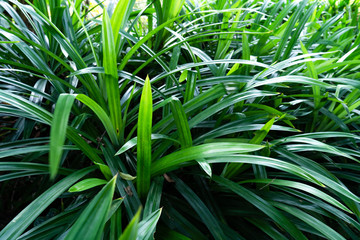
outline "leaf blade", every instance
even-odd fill
[[[49,154],[50,176],[51,180],[56,176],[59,166],[60,160],[62,156],[63,146],[65,142],[66,136],[67,125],[73,103],[75,99],[75,96],[70,94],[61,94],[59,97],[55,108],[54,115],[51,127],[50,136],[50,150]]]
[[[63,179],[54,185],[42,194],[32,202],[15,217],[0,233],[0,238],[10,240],[17,239],[36,218],[59,196],[74,183],[81,178],[87,174],[95,169],[95,167],[89,167],[84,169],[83,169],[76,172]]]
[[[107,219],[108,213],[110,209],[115,188],[115,185],[117,176],[114,176],[112,180],[107,183],[99,193],[95,196],[76,221],[70,229],[65,238],[65,240],[79,239],[83,238],[85,239],[94,240],[99,239],[101,235]]]
[[[152,96],[151,89],[150,80],[147,76],[144,86],[141,97],[140,104],[137,135],[138,135],[137,142],[138,140],[137,149],[137,190],[140,198],[145,198],[147,193],[150,188],[150,178],[151,156],[151,143],[152,121]]]

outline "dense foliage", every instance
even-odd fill
[[[99,2],[104,14],[94,15],[93,4],[77,0],[0,0],[0,169],[1,239],[153,239],[192,239],[360,239],[360,169],[359,136],[360,124],[360,61],[359,6],[357,2],[267,0],[263,1],[220,0],[216,1],[186,0],[148,1],[147,5],[138,9],[135,0],[111,1],[106,8]]]

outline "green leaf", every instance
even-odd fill
[[[7,44],[18,43],[21,41],[0,41],[0,44]]]
[[[46,164],[33,163],[25,162],[0,162],[0,171],[15,171],[32,170],[37,171],[48,172],[48,165]],[[68,175],[74,172],[74,170],[67,169],[63,168],[60,168],[59,171],[60,174],[63,174]]]
[[[169,239],[176,240],[191,240],[191,238],[186,237],[186,236],[175,231],[168,229],[162,228],[157,232],[156,236],[161,240]]]
[[[317,112],[320,107],[321,97],[321,90],[319,86],[312,86],[314,98],[314,117],[313,122],[311,126],[311,130],[312,132],[315,127],[315,125],[317,121],[318,114]],[[307,61],[306,64],[309,74],[310,77],[314,79],[318,80],[318,74],[316,71],[314,62],[310,61]],[[304,43],[300,42],[302,52],[305,54],[308,54],[308,52],[306,48],[303,44]],[[310,59],[310,57],[307,58]]]
[[[261,124],[238,124],[239,122],[238,121],[234,121],[217,128],[206,133],[195,140],[194,141],[195,143],[199,143],[204,141],[206,139],[213,139],[217,137],[223,136],[234,133],[241,132],[259,130],[264,126]],[[293,132],[298,133],[299,131],[295,129],[278,125],[273,125],[271,128],[272,131],[278,131]]]
[[[155,231],[157,223],[160,218],[162,212],[162,208],[159,209],[155,211],[151,214],[146,217],[139,223],[138,228],[138,233],[137,240],[148,240],[153,239],[153,235]]]
[[[166,208],[166,214],[170,217],[169,220],[170,221],[176,224],[181,230],[181,232],[192,239],[196,239],[203,240],[208,239],[208,235],[207,237],[203,232],[199,230],[199,226],[189,221],[191,219],[189,219],[182,215],[182,213],[178,212],[171,204],[167,204],[164,209],[165,210]],[[159,224],[157,232],[161,233],[165,233],[161,230],[169,231],[168,227],[166,230],[163,228],[163,224]],[[167,239],[166,237],[164,240]]]
[[[111,140],[114,144],[118,144],[119,142],[118,143],[116,132],[114,127],[112,124],[111,120],[105,110],[98,104],[92,99],[87,96],[83,94],[78,94],[75,98],[84,104],[92,110],[100,120],[104,126]]]
[[[95,60],[97,66],[100,66],[99,60],[96,54],[93,44],[93,42],[90,37],[86,27],[84,24],[84,22],[82,18],[81,20],[80,14],[81,2],[79,1],[75,1],[75,3],[71,1],[68,1],[68,2],[75,11],[73,11],[72,19],[73,25],[77,25],[76,28],[80,27],[81,26],[85,33]]]
[[[185,0],[178,0],[180,1],[174,0],[169,0],[165,2],[164,1],[162,5],[163,9],[162,8],[163,16],[163,21],[167,21],[170,19],[177,17],[180,12],[180,11],[184,4]]]
[[[325,152],[340,156],[342,156],[352,160],[357,161],[358,160],[345,152],[342,151],[333,146],[330,145],[317,140],[305,137],[298,136],[293,138],[291,137],[288,139],[286,139],[286,148],[292,151],[293,152],[300,152],[313,150],[314,151]],[[302,144],[289,144],[292,143],[300,143]]]
[[[210,164],[204,159],[198,159],[196,160],[200,166],[209,177],[213,176],[212,175],[212,170]]]
[[[261,144],[262,142],[269,132],[275,121],[275,117],[270,120],[259,130],[255,132],[255,136],[250,140],[250,143],[255,144]]]
[[[250,60],[251,56],[250,53],[250,49],[248,39],[246,35],[247,34],[242,34],[242,59],[246,60]],[[244,71],[242,71],[247,75],[249,74],[250,66],[246,65],[244,67]],[[231,74],[229,70],[229,75]]]
[[[344,13],[345,12],[341,12],[333,16],[329,19],[322,25],[319,30],[315,32],[307,42],[306,44],[306,48],[310,48],[321,36],[324,32],[334,24],[342,17],[343,17]]]
[[[258,183],[264,183],[271,186],[272,185],[289,187],[301,190],[309,194],[311,194],[339,208],[340,209],[349,213],[352,213],[349,209],[337,200],[325,193],[309,185],[298,182],[285,180],[277,179],[255,179],[253,180],[248,180],[240,182],[240,184],[243,183],[251,182]]]
[[[215,157],[207,159],[207,163],[244,163],[260,165],[273,168],[282,171],[292,174],[301,178],[317,184],[324,187],[321,180],[316,180],[318,179],[312,175],[315,173],[308,174],[309,170],[288,162],[273,158],[266,157],[254,155],[244,155],[242,154],[236,155],[233,154],[230,156]]]
[[[84,180],[83,180],[78,183],[77,183],[71,187],[68,191],[71,192],[77,192],[84,191],[97,186],[104,185],[108,182],[102,179],[94,178],[89,178]]]
[[[185,94],[184,100],[183,102],[185,103],[189,101],[194,98],[194,95],[197,84],[196,83],[196,79],[197,77],[195,73],[193,72],[189,72],[187,78]]]
[[[50,138],[50,150],[49,155],[50,175],[51,179],[54,179],[57,173],[62,155],[63,150],[63,146],[65,142],[67,126],[70,113],[73,103],[75,99],[75,95],[61,94],[58,99],[55,109],[54,116],[51,127]]]
[[[211,233],[215,240],[216,239],[224,239],[226,238],[224,233],[221,227],[220,222],[213,214],[204,203],[191,188],[186,185],[183,181],[176,177],[172,175],[171,177],[175,180],[175,187],[191,206],[193,209],[198,215],[201,218],[205,225]]]
[[[110,208],[112,200],[114,193],[117,175],[112,180],[107,183],[99,193],[95,196],[84,210],[76,221],[72,226],[69,231],[65,237],[65,240],[80,239],[80,238],[92,240],[93,239],[95,240],[100,239],[105,225]]]
[[[162,4],[161,9],[159,9],[160,5],[161,4],[154,4],[156,11],[157,9],[157,14],[159,17],[158,22],[159,20],[159,25],[164,23],[165,22],[175,18],[179,15],[180,11],[184,4],[185,0],[169,0],[162,2]],[[157,36],[157,38],[155,44],[155,48],[157,48],[161,46],[162,40],[163,42],[168,34],[163,29]],[[161,11],[161,15],[159,12]],[[171,28],[171,26],[168,27]]]
[[[120,99],[120,93],[118,81],[117,62],[117,56],[116,51],[113,34],[109,17],[106,10],[104,11],[103,18],[102,34],[103,48],[103,64],[105,72],[105,80],[106,92],[110,114],[110,118],[112,122],[116,135],[121,142],[123,137],[120,131],[122,128],[122,117]]]
[[[227,76],[231,75],[236,72],[239,68],[240,64],[239,63],[235,63],[228,72],[227,75]]]
[[[137,161],[137,190],[140,198],[145,198],[148,191],[150,187],[150,179],[151,157],[151,144],[152,122],[152,97],[150,81],[148,77],[147,77],[144,85],[141,97],[140,103],[138,123],[138,130]]]
[[[289,238],[287,238],[283,235],[280,233],[266,221],[258,218],[253,218],[249,219],[249,218],[246,220],[252,223],[261,230],[275,240],[286,240]]]
[[[213,176],[213,180],[216,182],[232,191],[253,205],[272,219],[296,239],[302,239],[306,240],[307,239],[297,227],[292,223],[290,219],[286,218],[280,211],[275,208],[269,203],[254,193],[247,189],[227,179],[217,176]]]
[[[0,89],[0,100],[18,108],[24,112],[25,112],[35,117],[38,121],[51,125],[52,121],[53,115],[47,111],[43,108],[34,103],[27,100],[10,92]]]
[[[20,155],[37,152],[47,152],[51,149],[49,145],[43,145],[39,146],[34,146],[24,147],[14,148],[3,150],[0,153],[0,158],[4,158],[12,156]],[[65,145],[62,148],[62,150],[77,150],[79,149],[75,146],[71,146]]]
[[[274,108],[266,105],[251,103],[253,104],[244,104],[247,106],[252,106],[257,108],[262,109],[267,112],[281,118],[282,120],[283,118],[285,119],[281,121],[283,121],[287,124],[293,128],[295,128],[291,122],[289,121],[292,120],[296,120],[296,117],[293,116],[289,114],[281,112]],[[285,116],[284,117],[280,117],[283,116],[283,115],[285,114]]]
[[[138,139],[139,138],[135,137],[131,139],[124,144],[115,155],[119,155],[125,152],[133,147],[137,145],[138,141]],[[166,135],[160,134],[151,134],[151,140],[156,140],[160,139],[169,140],[177,143],[180,144],[180,142],[178,140],[171,138]]]
[[[182,148],[186,148],[192,146],[192,138],[187,118],[186,114],[182,105],[179,99],[175,98],[172,99],[174,100],[170,102],[171,111],[176,125],[178,134],[179,134],[179,138],[181,145]]]
[[[66,231],[69,225],[69,223],[73,222],[76,217],[78,214],[78,209],[67,211],[62,212],[55,216],[30,229],[30,230],[26,232],[18,238],[16,239],[21,240],[32,240],[49,239],[53,239],[57,236]]]
[[[129,174],[124,173],[120,172],[119,171],[119,175],[122,179],[131,181],[135,179],[136,179],[136,175],[135,177]]]
[[[297,6],[295,12],[291,15],[290,19],[286,22],[287,26],[284,32],[281,36],[281,39],[279,45],[275,54],[273,58],[273,62],[275,62],[281,59],[281,55],[286,51],[285,46],[288,42],[289,37],[292,36],[293,30],[294,32],[294,27],[295,25],[302,16],[303,18],[303,11],[305,8],[307,4],[307,0],[305,0],[300,2],[296,2]]]
[[[253,155],[234,155],[232,156],[223,156],[220,158],[210,158],[206,160],[210,163],[226,163],[230,162],[239,163],[245,163],[261,165],[277,169],[282,171],[287,172],[323,187],[327,187],[339,193],[349,199],[356,202],[360,202],[360,198],[350,191],[344,186],[337,181],[335,181],[327,176],[323,175],[320,171],[315,171],[308,168],[301,167],[284,161],[272,158],[265,157]]]
[[[95,169],[95,167],[89,167],[73,173],[55,184],[33,201],[16,216],[9,224],[4,227],[0,233],[0,239],[14,240],[18,238],[37,217],[55,200],[65,191],[73,184],[81,178]]]
[[[114,43],[118,46],[117,42],[119,41],[119,30],[123,28],[129,17],[133,6],[135,2],[134,0],[119,0],[111,17],[111,21],[112,31],[114,35]]]
[[[275,117],[274,117],[266,123],[261,129],[255,132],[255,136],[251,139],[249,143],[254,144],[261,144],[264,139],[268,134],[275,121]],[[239,169],[241,168],[242,164],[238,164],[230,163],[226,169],[225,177],[230,178],[238,174]],[[254,174],[256,178],[266,178],[267,176],[265,168],[263,166],[255,165],[253,167],[254,170]]]
[[[114,200],[113,200],[108,214],[106,222],[107,221],[111,219],[111,218],[116,212],[119,208],[123,201],[123,198],[119,198]]]
[[[130,222],[125,229],[123,233],[120,237],[119,240],[136,240],[138,235],[139,227],[139,221],[141,212],[141,208],[140,208]]]
[[[287,59],[295,46],[299,39],[299,37],[302,31],[304,31],[304,27],[307,22],[309,18],[317,7],[317,4],[311,4],[311,6],[307,9],[306,13],[302,14],[302,15],[299,20],[299,23],[297,24],[295,32],[291,34],[291,38],[289,42],[283,55],[283,59]]]
[[[100,170],[104,175],[105,178],[109,181],[113,176],[110,169],[107,165],[100,163],[93,163],[98,166]]]
[[[79,137],[79,132],[75,129],[71,127],[69,127],[67,133],[67,135],[70,141],[74,143],[85,155],[95,163],[103,163],[102,159],[99,157],[98,153],[95,148],[91,147],[80,135]]]
[[[204,144],[197,146],[190,147],[170,154],[152,163],[151,171],[152,175],[157,175],[172,170],[179,168],[182,164],[188,161],[206,158],[214,157],[229,156],[229,155],[242,153],[251,152],[259,150],[263,148],[263,146],[252,144],[241,143],[223,142],[218,143],[212,143]]]
[[[25,114],[30,114],[25,117],[44,123],[51,126],[53,115],[47,111],[43,108],[34,103],[16,95],[6,91],[0,90],[0,99],[5,102],[21,110],[17,113],[19,117]],[[97,162],[102,162],[101,158],[97,154],[85,141],[85,140],[81,138],[75,130],[69,127],[67,134],[69,139],[70,140],[89,157],[92,161]]]
[[[181,83],[187,79],[188,71],[189,70],[186,70],[182,72],[179,79],[179,83]]]
[[[214,115],[214,113],[218,112],[229,106],[230,106],[241,101],[244,101],[248,99],[252,99],[258,97],[260,97],[276,95],[276,93],[264,91],[252,90],[247,90],[249,91],[239,93],[237,94],[230,95],[226,97],[220,101],[208,107],[192,118],[189,122],[189,127],[191,128],[195,126],[210,116]]]
[[[151,214],[159,209],[162,195],[164,178],[161,176],[160,176],[153,179],[151,185],[146,201],[143,213],[144,218],[145,217],[152,215]]]
[[[345,240],[345,238],[338,233],[329,226],[325,224],[321,221],[307,213],[296,208],[284,204],[278,203],[273,203],[273,205],[287,212],[300,219],[321,233],[327,238],[325,239],[338,240]]]

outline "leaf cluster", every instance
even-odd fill
[[[359,161],[360,95],[359,70],[360,62],[359,1],[286,1],[282,0],[250,1],[221,0],[217,1],[183,0],[147,1],[145,7],[139,8],[135,0],[110,1],[106,8],[100,0],[95,6],[79,0],[0,0],[0,140],[1,202],[14,217],[1,224],[0,239],[180,239],[358,239],[360,235]],[[27,189],[13,204],[9,204],[22,188]],[[103,9],[99,16],[93,16],[95,7]]]

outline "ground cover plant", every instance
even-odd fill
[[[1,224],[0,239],[183,239],[358,239],[360,235],[359,143],[360,97],[359,67],[360,62],[359,5],[357,1],[249,1],[153,0],[140,5],[134,0],[111,1],[107,4],[75,0],[0,0],[0,188]]]

